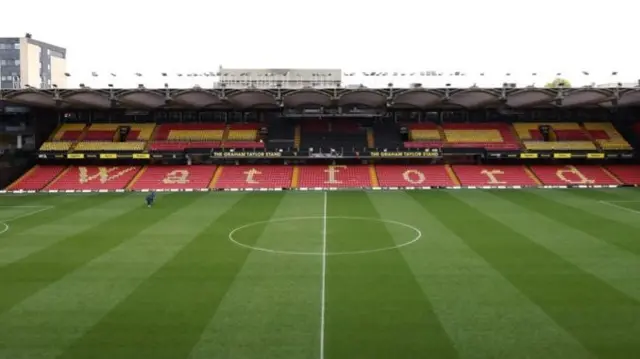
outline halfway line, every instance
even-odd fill
[[[322,274],[321,297],[321,312],[320,335],[320,359],[324,359],[324,337],[325,315],[325,295],[326,277],[326,273],[327,233],[327,192],[324,192],[323,215],[323,221],[322,228],[323,238],[322,261]]]

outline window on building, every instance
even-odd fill
[[[7,65],[7,61],[5,60],[0,60],[0,65],[4,66]]]
[[[18,66],[20,66],[20,60],[18,59],[15,60],[15,65]]]
[[[14,49],[18,49],[16,50],[20,49],[20,43],[15,43],[14,45]]]
[[[4,43],[0,43],[0,50],[5,49],[5,44]]]

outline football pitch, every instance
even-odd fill
[[[181,358],[204,359],[377,359],[458,358],[640,358],[640,190],[622,188],[591,190],[445,190],[398,192],[265,192],[159,193],[155,206],[147,209],[142,193],[0,195],[0,359],[96,359]]]

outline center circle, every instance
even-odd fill
[[[396,249],[404,247],[414,243],[422,238],[422,232],[415,227],[402,222],[384,219],[364,217],[344,216],[306,216],[304,217],[293,217],[277,218],[268,220],[249,223],[234,229],[228,234],[228,239],[236,245],[249,249],[270,253],[279,254],[302,255],[349,255],[373,253]],[[249,245],[241,242],[235,237],[237,233],[248,228],[266,224],[296,221],[319,220],[330,220],[344,220],[377,222],[390,224],[408,229],[414,232],[414,236],[409,241],[392,246],[368,249],[336,252],[308,251],[299,251],[281,250]]]

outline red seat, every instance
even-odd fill
[[[587,165],[579,166],[535,165],[530,167],[536,176],[546,185],[558,186],[575,185],[619,185],[618,181],[606,172],[599,166]]]
[[[281,165],[274,166],[266,165],[241,165],[239,166],[224,166],[219,169],[218,178],[214,185],[215,189],[246,188],[290,188],[292,179],[293,167]]]
[[[71,166],[69,170],[47,187],[48,190],[109,190],[124,189],[127,185],[134,177],[140,168],[139,166]]]
[[[163,189],[167,190],[174,189],[207,189],[216,170],[216,166],[212,165],[184,166],[174,166],[152,165],[142,170],[142,174],[127,188],[135,190],[152,189]]]
[[[385,187],[447,187],[456,186],[456,184],[447,171],[445,165],[376,165],[376,172],[380,186]]]
[[[369,170],[369,166],[363,165],[348,165],[326,166],[299,166],[299,178],[298,187],[303,188],[367,188],[372,187]]]
[[[640,165],[610,165],[605,167],[623,183],[629,185],[640,185]]]
[[[67,166],[41,166],[37,165],[28,172],[8,187],[7,190],[41,190],[64,170]]]
[[[461,184],[465,186],[492,186],[496,187],[503,186],[537,186],[538,184],[534,178],[527,172],[524,166],[501,166],[463,165],[454,165],[453,169]]]

